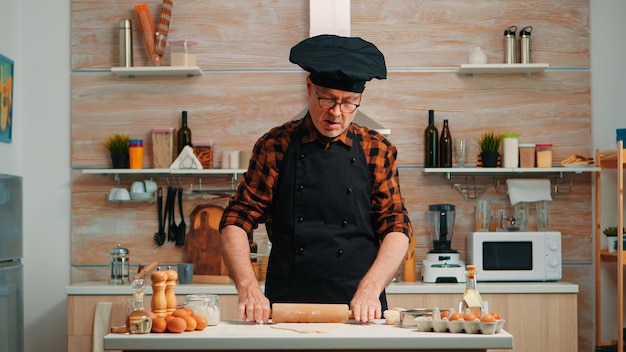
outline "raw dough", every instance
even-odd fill
[[[274,329],[290,330],[301,333],[314,334],[327,333],[337,331],[342,329],[346,325],[343,323],[279,323],[270,325]]]

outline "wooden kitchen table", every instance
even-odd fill
[[[492,335],[457,333],[420,332],[413,328],[406,328],[382,324],[360,324],[356,323],[340,324],[255,324],[238,321],[222,321],[216,326],[210,326],[202,331],[185,332],[180,334],[168,333],[155,333],[139,335],[121,334],[109,334],[104,337],[104,350],[140,351],[310,351],[423,351],[427,350],[446,351],[485,351],[489,349],[513,349],[513,336],[504,330]]]

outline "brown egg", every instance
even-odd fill
[[[469,313],[463,316],[463,320],[468,321],[473,321],[479,319],[478,315],[474,313]]]
[[[501,313],[495,312],[490,313],[493,315],[496,320],[501,320],[502,318],[500,314]]]
[[[155,318],[157,319],[153,319],[151,332],[160,333],[162,333],[166,331],[167,327],[167,321],[163,318]]]
[[[449,313],[449,311],[445,310],[440,314],[441,319],[446,318],[448,317]]]
[[[171,315],[175,317],[182,317],[189,316],[189,312],[187,310],[183,309],[177,309],[173,311]]]
[[[189,315],[186,316],[182,318],[185,320],[186,324],[187,325],[185,330],[187,331],[191,331],[195,330],[197,326],[197,322],[195,318]]]
[[[496,318],[491,314],[484,314],[480,319],[481,322],[496,322]]]
[[[208,325],[208,321],[205,317],[200,315],[197,315],[194,317],[197,323],[196,330],[204,330]]]
[[[167,330],[168,332],[177,333],[182,333],[187,327],[187,325],[185,319],[178,317],[174,317],[167,322]]]
[[[182,309],[188,312],[190,316],[193,316],[191,317],[195,316],[195,313],[191,308],[185,307],[183,308]]]
[[[463,318],[463,315],[460,313],[453,313],[450,317],[449,319],[450,321],[459,320]]]

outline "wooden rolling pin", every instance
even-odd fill
[[[274,303],[272,306],[272,323],[347,323],[352,314],[347,304],[323,304],[301,303]]]

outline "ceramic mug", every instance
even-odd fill
[[[124,188],[120,188],[115,192],[114,199],[116,201],[125,201],[130,200],[130,194],[128,190]]]
[[[145,182],[136,181],[134,182],[133,182],[130,188],[130,192],[133,193],[145,193],[146,191],[146,187],[144,183]]]
[[[156,182],[151,180],[146,180],[144,181],[145,187],[145,192],[148,193],[152,194],[152,193],[156,192],[158,187]]]
[[[180,284],[190,284],[192,283],[193,271],[193,264],[191,263],[179,263],[177,273],[178,271],[178,280]]]
[[[108,199],[109,201],[113,201],[117,200],[116,195],[117,197],[117,192],[123,188],[113,188],[109,191],[108,195]]]

